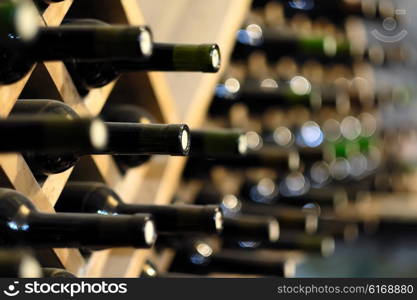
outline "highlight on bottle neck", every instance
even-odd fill
[[[156,240],[157,236],[155,225],[153,221],[151,220],[147,220],[145,223],[143,228],[144,232],[144,236],[146,244],[150,245],[150,246],[154,244]]]
[[[105,148],[107,144],[108,138],[108,132],[105,123],[98,119],[94,119],[91,123],[90,129],[89,131],[92,145],[98,150],[101,150]]]
[[[279,240],[280,232],[280,227],[278,221],[272,218],[269,224],[269,238],[270,242],[275,242]]]
[[[153,49],[153,44],[152,35],[150,31],[147,27],[140,27],[141,34],[139,36],[139,43],[141,51],[143,55],[148,57],[152,55]]]
[[[10,33],[16,34],[20,39],[24,41],[29,41],[35,38],[38,32],[39,28],[39,20],[40,16],[33,2],[28,0],[16,1],[6,0],[8,1],[0,1],[0,33],[5,33],[1,31],[5,28]]]
[[[214,215],[214,219],[215,227],[217,232],[221,232],[223,229],[223,214],[219,208],[217,208],[215,213]]]

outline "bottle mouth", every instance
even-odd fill
[[[277,242],[279,238],[280,234],[280,227],[278,221],[274,220],[272,220],[269,224],[269,229],[268,227],[269,233],[269,241],[272,242]]]
[[[151,220],[147,220],[145,224],[143,229],[144,231],[144,237],[146,244],[151,246],[155,243],[157,235],[156,234],[156,230],[154,222]]]
[[[18,6],[15,17],[15,26],[17,33],[23,41],[28,41],[34,38],[38,32],[39,28],[39,16],[38,12],[36,8],[31,1],[23,1],[23,3]]]
[[[214,70],[218,70],[220,68],[221,64],[221,57],[219,48],[217,46],[212,49],[210,54],[212,67]]]
[[[141,32],[139,39],[139,43],[142,54],[146,56],[151,56],[151,55],[153,51],[153,45],[151,33],[146,29],[143,29]]]
[[[248,140],[246,135],[244,134],[243,134],[239,136],[238,141],[238,148],[239,154],[244,155],[247,153],[248,149]]]
[[[218,209],[215,213],[214,217],[215,227],[217,232],[221,232],[223,229],[223,215],[221,211],[219,210]]]
[[[42,277],[42,273],[41,268],[39,264],[32,256],[26,255],[23,258],[19,268],[19,277],[22,278],[38,278]]]
[[[106,126],[105,123],[98,119],[96,119],[92,121],[90,128],[90,137],[92,146],[98,150],[101,150],[105,148],[107,144],[108,140],[108,131]]]

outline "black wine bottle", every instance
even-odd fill
[[[293,169],[294,158],[299,157],[304,166],[307,168],[314,163],[323,159],[323,152],[319,149],[306,149],[298,153],[294,151],[273,146],[265,146],[259,150],[248,150],[247,154],[243,156],[236,156],[224,158],[208,159],[197,158],[191,157],[188,162],[185,172],[185,176],[192,177],[196,177],[200,176],[205,177],[207,176],[207,170],[217,166],[222,166],[234,169],[261,168],[267,168],[272,170],[276,170],[283,173],[287,173]]]
[[[275,61],[284,56],[289,55],[296,56],[304,58],[308,57],[313,58],[322,58],[326,60],[343,58],[350,55],[350,44],[346,41],[340,42],[332,36],[302,36],[291,32],[278,29],[262,28],[255,33],[248,29],[244,29],[239,32],[235,48],[232,55],[233,59],[246,59],[251,54],[257,51],[264,51],[269,60]]]
[[[0,45],[16,46],[28,43],[35,39],[39,28],[39,14],[36,8],[30,0],[23,0],[19,1],[9,0],[0,1]]]
[[[335,108],[339,91],[334,86],[328,85],[329,86],[312,87],[310,82],[306,79],[302,77],[294,78],[293,84],[285,82],[279,82],[276,87],[264,87],[257,83],[243,83],[240,87],[238,91],[232,90],[225,84],[219,84],[216,89],[210,108],[209,112],[211,116],[228,116],[231,107],[239,103],[244,104],[249,108],[252,114],[262,114],[267,110],[272,108],[287,109],[299,106],[304,106],[316,110],[325,107]],[[359,103],[355,99],[351,99],[351,103]]]
[[[55,207],[57,211],[64,212],[78,212],[108,214],[132,214],[143,213],[152,214],[157,231],[161,234],[188,234],[192,233],[197,234],[215,234],[220,232],[223,227],[223,218],[220,210],[217,206],[211,205],[207,206],[187,205],[152,205],[130,204],[123,203],[120,197],[111,189],[103,184],[95,182],[71,182],[66,185],[63,191],[58,202]]]
[[[241,185],[240,195],[242,200],[248,200],[254,203],[260,203],[283,204],[298,207],[302,207],[308,204],[316,204],[324,208],[334,208],[347,204],[349,200],[347,192],[343,187],[329,188],[311,188],[304,193],[286,196],[281,193],[274,193],[272,199],[263,195],[264,191],[274,190],[278,191],[279,187],[278,184],[268,179],[269,180],[261,180],[257,182],[247,180]]]
[[[268,3],[276,2],[283,5],[282,9],[286,17],[291,17],[297,14],[302,13],[312,18],[316,18],[325,16],[335,22],[343,22],[348,17],[353,15],[365,18],[373,19],[377,19],[391,17],[395,17],[395,7],[392,1],[370,0],[371,1],[349,0],[336,0],[331,3],[326,0],[296,1],[288,0],[283,1],[279,0],[256,0],[251,4],[255,7],[263,7]]]
[[[285,261],[270,258],[266,259],[258,257],[252,253],[246,253],[243,251],[224,251],[217,253],[206,243],[198,241],[190,247],[178,251],[168,271],[173,272],[200,274],[214,274],[218,277],[222,276],[218,274],[244,274],[250,276],[283,277],[292,277],[294,274],[294,262],[289,260]]]
[[[121,59],[110,61],[103,61],[94,63],[79,61],[75,61],[67,63],[67,67],[71,74],[80,94],[86,94],[90,89],[104,86],[114,80],[120,75],[125,72],[140,71],[186,71],[191,72],[195,71],[208,72],[218,72],[221,62],[219,47],[215,44],[201,44],[197,45],[169,44],[153,43],[153,53],[148,61],[140,61],[132,57],[126,57]],[[87,20],[67,20],[66,22],[70,24],[94,24],[98,26],[105,26],[106,24],[97,20],[89,19]]]
[[[196,278],[205,277],[194,274],[179,273],[167,272],[160,272],[153,262],[149,261],[146,261],[142,269],[141,273],[139,277],[142,278],[156,278],[154,277],[161,278]]]
[[[225,217],[223,224],[223,230],[220,235],[226,239],[240,240],[261,241],[267,241],[274,242],[278,240],[280,235],[280,226],[277,220],[271,217],[259,216],[242,215],[233,218],[229,217]]]
[[[105,123],[108,130],[108,143],[103,149],[90,152],[64,152],[54,156],[43,154],[25,152],[24,155],[33,170],[37,174],[50,174],[59,173],[64,171],[75,165],[81,155],[92,154],[145,155],[158,154],[181,155],[187,155],[190,147],[189,142],[190,137],[187,125],[180,124],[176,125],[147,124],[127,123]],[[41,116],[46,115],[57,115],[68,118],[78,118],[77,113],[70,107],[62,102],[53,100],[18,100],[13,108],[12,113],[17,115],[31,113]]]
[[[106,148],[108,134],[106,125],[99,119],[66,119],[55,116],[35,117],[29,115],[27,116],[16,116],[0,120],[0,134],[7,143],[0,144],[0,152],[14,152],[27,151],[35,153],[61,153],[65,151],[82,152],[93,152]]]
[[[245,134],[235,130],[222,130],[219,129],[215,130],[192,130],[191,133],[192,147],[188,156],[203,158],[210,158],[214,159],[221,158],[237,157],[245,155],[248,149],[247,138]]]
[[[42,271],[39,263],[29,252],[20,250],[0,250],[0,277],[15,278],[38,278],[42,276]],[[12,290],[6,291],[4,293],[9,292],[15,292]]]
[[[109,216],[81,213],[46,213],[38,212],[30,200],[14,190],[8,189],[0,189],[0,215],[1,237],[1,247],[29,246],[35,248],[50,247],[57,248],[98,248],[121,247],[151,248],[156,239],[156,233],[154,224],[150,215],[146,214]]]
[[[24,45],[18,49],[0,46],[0,59],[1,64],[0,71],[0,84],[9,84],[17,81],[26,75],[36,62],[45,61],[54,61],[58,60],[67,61],[80,61],[87,60],[93,65],[97,61],[121,59],[128,56],[136,60],[143,60],[148,58],[152,53],[152,40],[150,31],[147,27],[139,26],[126,26],[122,25],[108,26],[101,26],[86,24],[82,25],[64,25],[57,27],[43,27],[39,29],[36,40],[28,45]]]

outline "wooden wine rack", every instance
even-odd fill
[[[149,72],[126,74],[116,81],[102,88],[93,90],[83,98],[79,95],[63,63],[58,61],[38,65],[24,78],[15,84],[0,86],[0,117],[7,117],[18,97],[47,98],[62,100],[83,116],[95,116],[99,114],[106,102],[123,100],[140,105],[151,112],[162,122],[172,123],[185,122],[192,128],[197,128],[202,125],[216,83],[221,73],[215,74],[197,74]],[[250,5],[250,0],[98,0],[80,1],[67,0],[59,3],[49,5],[39,18],[43,26],[58,26],[66,16],[77,18],[97,18],[110,23],[147,24],[152,28],[155,41],[167,42],[192,43],[217,42],[221,47],[224,68],[229,59],[236,33]],[[54,206],[69,178],[99,180],[116,190],[127,203],[145,203],[166,204],[170,202],[177,188],[186,159],[175,157],[154,157],[149,163],[121,174],[111,156],[92,156],[84,157],[75,168],[59,174],[49,176],[39,183],[20,154],[0,154],[0,179],[3,187],[11,187],[31,199],[38,209],[45,212],[54,212]],[[170,260],[168,252],[158,256],[151,250],[123,249],[97,251],[86,261],[77,249],[53,249],[40,251],[38,255],[41,263],[50,266],[63,267],[81,277],[138,277],[143,264],[149,256],[161,260],[162,265]]]

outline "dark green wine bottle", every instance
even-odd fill
[[[242,251],[226,250],[219,252],[215,252],[213,248],[207,243],[200,241],[195,241],[191,246],[187,246],[177,251],[177,253],[169,270],[171,272],[190,273],[203,275],[214,274],[233,274],[242,274],[256,276],[279,277],[292,277],[294,274],[294,262],[289,260],[283,261],[279,259],[271,259],[257,256],[247,252]]]
[[[193,157],[208,158],[225,158],[245,155],[247,151],[247,138],[245,134],[235,130],[225,130],[215,129],[213,130],[192,130],[191,133],[192,147],[190,150],[189,156]]]
[[[180,44],[167,44],[155,43],[153,46],[153,53],[147,61],[142,60],[138,60],[133,57],[126,57],[121,59],[110,61],[103,61],[94,63],[79,61],[68,62],[67,66],[77,87],[80,94],[86,94],[90,89],[104,86],[114,80],[120,75],[125,72],[144,71],[186,71],[193,72],[197,71],[204,72],[218,72],[221,62],[219,47],[215,44],[184,45]],[[66,20],[70,24],[94,24],[97,26],[106,26],[106,24],[100,21],[92,19],[86,20]]]
[[[142,62],[137,62],[130,60],[123,60],[119,61],[114,64],[117,69],[128,71],[146,70],[149,71],[174,71],[201,72],[214,73],[220,70],[221,62],[220,50],[217,44],[178,44],[154,43],[153,53],[149,60]]]

